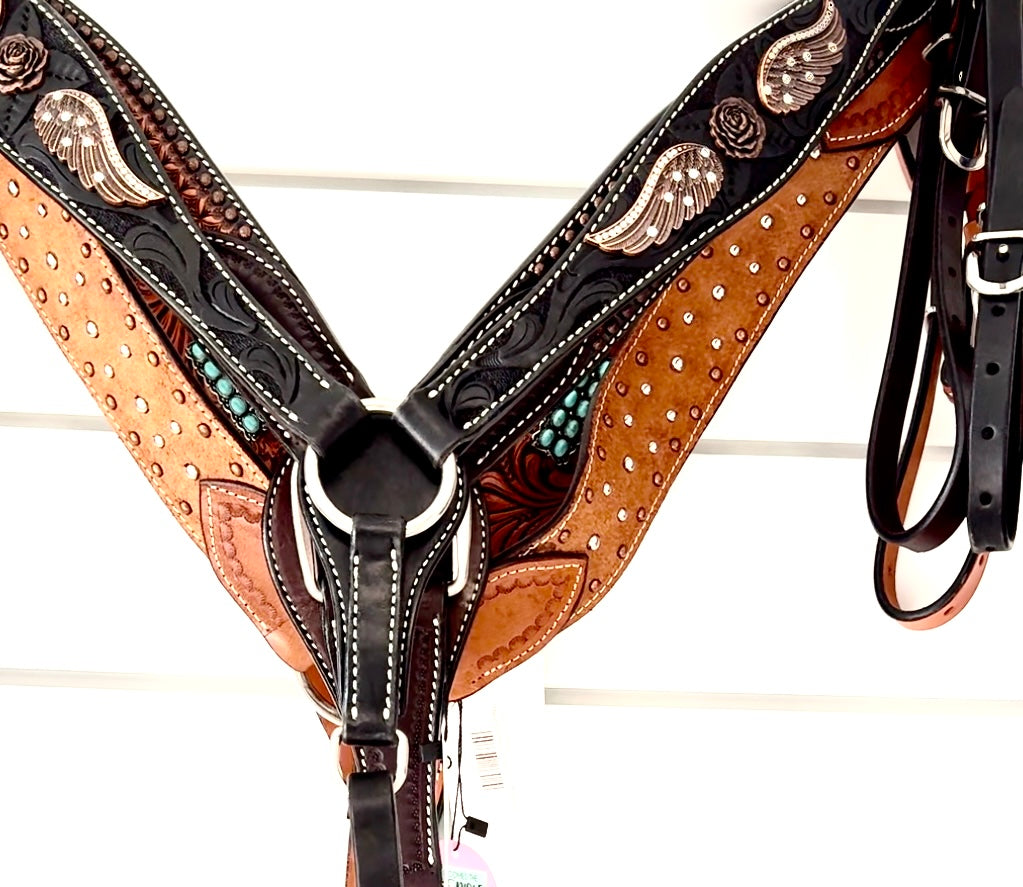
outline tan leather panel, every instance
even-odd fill
[[[880,90],[876,84],[857,97],[830,126],[825,136],[825,147],[831,150],[847,150],[877,143],[895,136],[923,105],[931,84],[931,67],[923,59],[922,52],[930,41],[931,29],[926,25],[914,33],[886,69],[882,77],[884,88]]]
[[[205,550],[199,503],[200,479],[210,477],[236,477],[264,490],[268,481],[258,466],[245,454],[185,378],[99,244],[57,204],[5,160],[0,165],[0,248],[48,329],[155,490],[191,538]]]
[[[200,506],[206,544],[211,564],[223,584],[277,654],[296,671],[304,672],[314,668],[310,654],[295,630],[276,590],[268,568],[263,546],[262,520],[265,497],[262,491],[242,484],[216,480],[201,482]]]
[[[229,428],[212,412],[184,374],[95,239],[9,162],[0,158],[0,248],[49,331],[155,490],[187,533],[208,556],[221,581],[284,661],[322,687],[302,640],[286,616],[266,565],[260,523],[267,477],[235,441]]]
[[[474,693],[495,679],[506,670],[537,653],[563,628],[576,605],[586,572],[586,557],[527,560],[493,571],[488,579],[474,623],[459,663],[450,698],[456,700]]]

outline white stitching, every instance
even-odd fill
[[[548,352],[516,383],[474,419],[462,425],[465,430],[473,427],[532,378],[536,371],[638,289],[689,249],[770,195],[800,163],[833,118],[833,113],[818,128],[782,174],[773,183],[744,205],[720,220],[688,243],[675,251]],[[664,133],[693,96],[721,65],[744,44],[809,4],[813,0],[804,0],[773,20],[769,21],[740,40],[712,66],[681,101],[665,123],[613,198],[607,202],[593,225],[598,226],[631,181]],[[475,360],[487,351],[506,330],[553,285],[563,269],[559,269],[547,283],[513,314],[509,321],[445,380],[429,392],[429,397],[436,397]],[[864,52],[847,77],[834,104],[833,111],[840,105],[867,58]],[[872,43],[895,11],[893,7],[881,18],[868,43]],[[572,252],[577,253],[583,245],[581,240]]]
[[[309,648],[313,653],[321,666],[329,682],[331,673],[330,669],[320,652],[311,633],[303,620],[299,611],[289,592],[287,584],[283,578],[277,558],[274,546],[270,543],[267,547],[270,557],[271,567],[277,580],[278,587],[288,604],[290,612],[307,642]],[[271,527],[274,523],[274,512],[283,474],[283,470],[278,475],[269,494],[269,506],[268,521]]]
[[[431,741],[437,737],[434,726],[439,696],[441,663],[442,659],[441,650],[441,626],[439,617],[435,616],[433,621],[435,638],[434,670],[429,715],[429,731],[428,736]],[[425,820],[427,828],[427,846],[428,862],[431,867],[435,865],[433,826],[434,777],[435,769],[435,762],[427,762],[427,792],[424,800],[425,810]]]
[[[390,553],[392,573],[388,636],[388,665],[385,700],[385,706],[382,714],[385,721],[390,720],[393,701],[395,665],[395,643],[400,573],[396,548],[392,545]]]
[[[474,586],[453,645],[451,655],[449,659],[449,666],[454,667],[457,653],[463,636],[473,614],[474,605],[482,587],[482,581],[485,568],[487,564],[487,530],[486,519],[481,498],[477,492],[473,491],[473,499],[480,522],[481,529],[480,552],[480,561],[478,571],[474,582]]]
[[[351,630],[349,636],[349,642],[351,662],[351,673],[348,678],[351,691],[351,705],[349,714],[352,719],[357,719],[359,715],[358,708],[358,633],[359,611],[359,574],[360,558],[358,552],[353,550],[352,563],[352,609]]]

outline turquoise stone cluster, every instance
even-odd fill
[[[610,367],[610,360],[605,360],[582,376],[535,433],[533,443],[538,450],[551,456],[561,463],[577,452],[581,444],[581,430],[590,410],[592,401],[600,383]]]
[[[198,343],[193,343],[189,349],[189,354],[202,375],[220,399],[234,423],[248,435],[254,437],[263,430],[263,421],[246,400],[238,394],[234,384],[211,358],[207,351]]]

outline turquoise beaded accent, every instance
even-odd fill
[[[604,360],[595,367],[591,366],[553,409],[534,436],[533,445],[539,450],[559,461],[564,461],[579,450],[581,443],[582,427],[590,412],[593,398],[611,365],[610,360]]]
[[[246,434],[253,437],[259,434],[264,428],[263,420],[254,410],[247,400],[238,394],[232,381],[226,377],[220,367],[211,359],[209,354],[201,344],[196,342],[189,347],[188,354],[195,364],[199,372],[208,382],[220,398],[230,417]]]

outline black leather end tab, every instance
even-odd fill
[[[440,760],[443,754],[443,747],[441,741],[432,741],[422,745],[420,751],[422,763],[432,763]]]
[[[482,838],[486,838],[489,830],[489,825],[487,822],[470,816],[466,818],[464,830],[473,835]]]
[[[401,698],[399,690],[400,676],[401,624],[404,596],[402,592],[404,520],[398,517],[356,515],[353,519],[351,555],[351,586],[347,602],[348,641],[337,673],[345,675],[342,711],[342,741],[351,746],[394,746],[397,742],[397,721]]]
[[[351,839],[358,887],[403,887],[402,867],[398,841],[397,817],[391,778],[387,772],[353,773],[348,782],[349,800],[349,817],[351,824]]]

